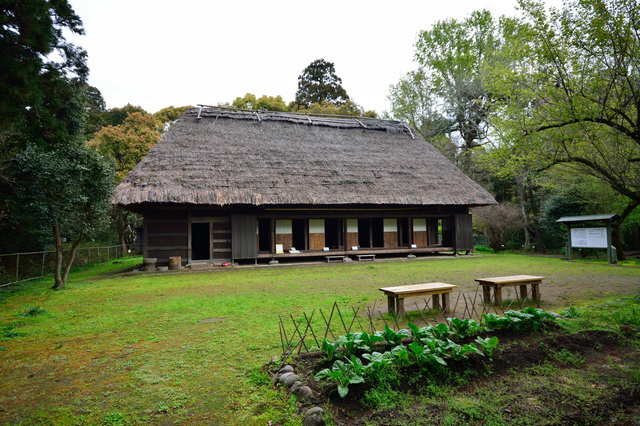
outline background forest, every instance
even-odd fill
[[[415,45],[415,68],[389,89],[389,111],[367,111],[347,95],[332,63],[318,58],[300,73],[295,99],[288,103],[280,96],[246,94],[219,106],[248,109],[378,117],[407,122],[467,174],[490,191],[500,204],[474,211],[476,234],[487,236],[490,248],[544,251],[563,249],[566,236],[555,220],[566,215],[616,213],[614,244],[620,260],[640,247],[640,78],[640,5],[634,0],[568,0],[562,10],[548,9],[540,1],[520,0],[521,18],[495,17],[488,10],[476,11],[463,20],[444,20],[419,33]],[[0,38],[0,226],[0,253],[21,252],[55,247],[59,254],[55,286],[63,286],[66,276],[62,253],[63,246],[74,250],[81,244],[130,244],[140,218],[109,205],[111,191],[159,140],[186,108],[169,106],[152,114],[132,104],[108,110],[99,89],[88,85],[87,53],[66,41],[63,33],[83,34],[82,22],[66,1],[6,1],[2,7]]]

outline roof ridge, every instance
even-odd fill
[[[404,133],[409,135],[415,139],[414,135],[410,127],[406,124],[399,121],[367,117],[357,116],[322,114],[310,113],[258,110],[235,108],[198,104],[196,108],[190,109],[185,111],[185,115],[197,115],[196,120],[206,116],[211,116],[241,119],[251,119],[259,121],[265,120],[288,121],[311,125],[321,125],[339,127],[357,127],[367,129],[392,131],[395,133]]]

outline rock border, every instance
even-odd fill
[[[295,372],[294,367],[288,364],[280,368],[277,373],[271,373],[271,379],[273,384],[280,384],[288,388],[290,393],[298,396],[298,401],[301,402],[309,401],[313,399],[314,393],[310,387],[303,383]],[[305,418],[303,422],[303,426],[325,426],[325,420],[324,409],[318,406],[313,406],[305,411]]]

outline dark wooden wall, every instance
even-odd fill
[[[254,259],[257,255],[256,230],[257,223],[255,215],[249,215],[241,214],[232,216],[232,227],[231,231],[232,241],[232,259]]]
[[[455,217],[455,224],[456,234],[455,249],[458,251],[468,251],[474,249],[473,236],[473,231],[472,216],[469,214],[456,214]]]
[[[153,209],[144,212],[144,257],[151,258],[157,258],[159,265],[169,264],[169,257],[176,256],[181,256],[184,264],[188,261],[188,214],[187,210],[164,209]]]
[[[382,225],[383,218],[395,219],[406,228],[402,243],[406,247],[413,243],[418,247],[438,246],[438,224],[441,223],[441,245],[459,251],[473,250],[473,245],[471,216],[466,207],[452,207],[448,209],[416,208],[392,210],[383,208],[376,212],[371,209],[332,209],[283,209],[246,207],[220,208],[149,206],[144,211],[144,257],[158,257],[158,264],[168,264],[170,256],[181,256],[183,263],[190,261],[191,223],[209,223],[211,261],[224,261],[236,259],[256,259],[258,253],[256,229],[259,218],[271,221],[271,251],[275,253],[275,244],[283,244],[286,253],[293,244],[292,234],[275,234],[275,220],[291,220],[302,224],[307,219],[333,218],[342,220],[342,244],[347,251],[358,244],[358,232],[347,232],[347,219],[372,219]],[[380,225],[380,244],[376,247],[395,248],[400,244],[398,232],[385,232]],[[326,234],[312,233],[307,236],[309,250],[321,251],[326,244],[325,240]],[[412,231],[411,222],[416,219],[425,219],[426,231]]]

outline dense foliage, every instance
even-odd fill
[[[113,183],[113,170],[110,162],[85,144],[85,119],[102,106],[97,91],[86,85],[87,72],[86,52],[64,40],[64,31],[83,34],[82,22],[66,1],[25,0],[2,2],[0,37],[0,143],[2,147],[0,161],[0,227],[3,234],[1,250],[30,249],[41,248],[44,244],[53,242],[56,249],[55,288],[63,287],[69,270],[70,260],[63,271],[63,238],[68,238],[73,242],[71,255],[86,234],[104,223]]]
[[[541,1],[520,0],[523,18],[493,18],[488,11],[476,11],[464,20],[444,20],[419,34],[415,56],[420,68],[407,74],[390,91],[391,117],[409,122],[439,149],[473,178],[495,194],[499,201],[511,204],[522,215],[518,221],[524,231],[522,243],[543,252],[547,244],[556,249],[564,244],[555,236],[547,238],[552,227],[548,213],[560,197],[566,197],[564,205],[578,208],[564,210],[570,215],[605,213],[618,213],[619,217],[614,223],[614,242],[620,259],[624,258],[624,248],[620,231],[625,228],[622,223],[635,224],[640,200],[640,138],[638,117],[640,69],[640,6],[635,0],[569,0],[562,9],[547,9]],[[626,229],[635,229],[635,239],[640,239],[637,227],[630,225]]]
[[[513,33],[506,35],[506,42],[499,61],[487,70],[491,77],[489,86],[498,100],[492,119],[501,136],[497,141],[493,154],[505,170],[517,170],[523,167],[544,170],[561,165],[568,175],[575,174],[596,177],[602,185],[627,200],[616,209],[621,218],[613,223],[616,230],[640,203],[640,143],[638,107],[640,103],[640,18],[640,5],[634,0],[577,0],[566,3],[564,10],[546,10],[541,2],[521,0],[520,4],[525,14]],[[624,256],[622,244],[618,238],[613,238],[620,256]]]
[[[334,64],[323,59],[318,59],[309,64],[298,78],[298,89],[295,96],[295,105],[307,108],[314,103],[322,104],[323,102],[327,101],[338,107],[350,99],[346,91],[342,86],[342,79],[336,75]]]

